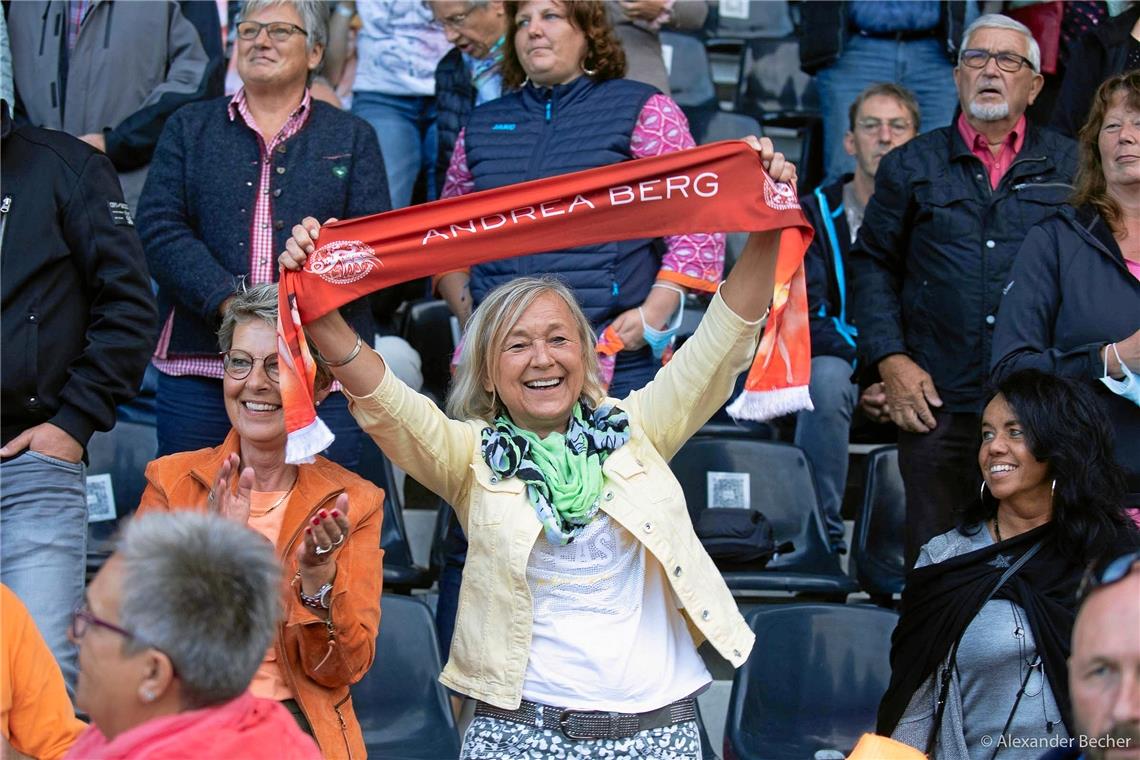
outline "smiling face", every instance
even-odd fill
[[[531,81],[538,85],[548,87],[573,81],[583,73],[581,65],[587,53],[587,40],[583,32],[571,24],[564,3],[553,0],[532,0],[520,3],[516,13],[515,22],[517,27],[514,38],[514,44],[521,66]]]
[[[1014,500],[1022,507],[1035,507],[1043,512],[1051,509],[1051,483],[1046,462],[1038,461],[1029,448],[1026,433],[1012,408],[1002,395],[998,394],[985,408],[982,425],[982,441],[978,456],[978,462],[988,489],[999,502]]]
[[[237,70],[245,86],[263,87],[268,86],[283,89],[303,87],[307,80],[308,73],[319,65],[323,52],[320,45],[316,45],[312,51],[308,50],[305,34],[295,33],[282,42],[272,40],[265,28],[252,40],[237,39]],[[256,10],[243,20],[262,23],[285,22],[304,28],[302,18],[290,2]]]
[[[464,53],[478,59],[486,59],[490,54],[490,49],[507,32],[507,23],[502,0],[491,0],[485,3],[473,3],[460,0],[437,0],[430,5],[435,19],[442,24],[448,42],[458,48]]]
[[[1098,146],[1107,187],[1110,193],[1123,191],[1125,187],[1140,183],[1140,112],[1126,106],[1124,92],[1116,95],[1106,113],[1098,137]]]
[[[574,405],[580,398],[585,381],[585,361],[576,323],[569,307],[562,298],[552,293],[544,293],[536,298],[519,318],[492,347],[498,354],[492,370],[493,382],[486,385],[488,392],[493,389],[518,427],[529,430],[544,438],[550,432],[564,432]]]
[[[1043,77],[1025,64],[1014,73],[1002,71],[993,57],[979,70],[960,64],[953,71],[962,109],[971,122],[1017,121],[1037,96],[1044,82]],[[992,53],[1007,52],[1028,58],[1028,40],[1020,32],[1010,29],[982,27],[972,34],[965,48],[985,50]]]
[[[252,319],[235,325],[230,351],[242,351],[255,359],[253,368],[245,378],[237,381],[227,373],[223,380],[223,392],[227,415],[243,442],[253,443],[261,447],[284,447],[286,438],[285,423],[279,386],[266,374],[264,361],[255,360],[265,357],[277,357],[277,334],[273,326],[259,319]]]
[[[848,154],[855,157],[857,169],[869,179],[873,179],[883,156],[892,149],[910,140],[916,133],[914,119],[902,102],[888,95],[876,95],[866,98],[856,113],[855,130],[845,135],[845,147]]]

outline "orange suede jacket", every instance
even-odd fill
[[[352,706],[349,685],[360,680],[373,663],[379,622],[382,579],[382,551],[379,547],[384,491],[333,462],[318,456],[313,464],[299,465],[297,482],[288,501],[276,549],[285,569],[284,613],[275,642],[276,654],[282,673],[309,722],[324,758],[366,758],[363,736]],[[206,510],[210,489],[226,456],[239,450],[238,435],[232,430],[220,447],[170,455],[151,462],[146,469],[147,486],[137,512],[182,509]],[[331,509],[337,496],[343,492],[349,495],[348,517],[351,527],[347,542],[337,555],[337,570],[328,618],[301,603],[295,583],[299,583],[297,553],[305,524],[321,508]]]

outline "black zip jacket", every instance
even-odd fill
[[[851,254],[850,309],[859,333],[858,345],[864,385],[877,379],[877,363],[890,354],[905,353],[930,374],[947,412],[981,412],[998,306],[1014,258],[1030,229],[1055,212],[1070,194],[1075,165],[1076,144],[1061,136],[1029,125],[1021,150],[995,190],[990,187],[987,171],[953,125],[923,134],[885,155],[876,174],[876,186]]]
[[[855,332],[847,313],[847,275],[851,235],[843,202],[843,187],[854,175],[846,174],[838,181],[804,196],[800,200],[803,213],[816,231],[804,259],[809,311],[812,356],[835,356],[854,363],[856,356]]]
[[[114,426],[116,406],[135,396],[153,348],[157,330],[157,313],[141,246],[113,166],[105,155],[64,132],[28,127],[13,129],[6,106],[2,115],[2,154],[0,158],[0,325],[3,350],[3,372],[0,378],[0,409],[4,444],[31,426],[51,421],[85,446],[93,432]]]
[[[1012,268],[1002,301],[994,336],[992,375],[995,383],[1021,369],[1031,368],[1084,380],[1102,402],[1115,429],[1117,459],[1128,472],[1133,506],[1140,506],[1140,407],[1108,390],[1098,379],[1105,373],[1100,351],[1108,343],[1124,340],[1140,328],[1140,281],[1130,273],[1109,227],[1092,208],[1075,209],[1065,205],[1058,214],[1031,230]]]

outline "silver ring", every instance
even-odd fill
[[[316,546],[314,549],[314,553],[319,556],[326,554],[332,551],[332,546],[326,547]]]
[[[344,541],[346,535],[342,533],[336,541],[332,543],[331,547],[335,547],[341,545]]]

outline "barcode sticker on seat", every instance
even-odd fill
[[[748,0],[720,0],[719,7],[719,14],[721,18],[726,18],[747,19],[749,15]]]
[[[707,508],[729,508],[750,509],[750,473],[722,472],[708,471],[707,476]]]
[[[110,474],[104,473],[86,477],[86,490],[88,510],[88,522],[96,522],[114,520],[117,516],[114,498],[112,479]]]

